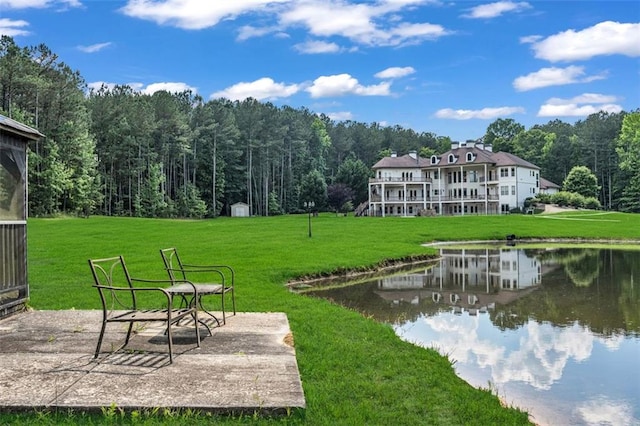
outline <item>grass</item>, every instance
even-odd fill
[[[87,259],[123,254],[134,277],[165,278],[158,249],[175,246],[190,263],[225,263],[235,266],[237,279],[237,303],[240,311],[281,311],[287,314],[294,337],[297,357],[308,409],[283,418],[213,417],[204,414],[155,412],[100,416],[75,413],[0,414],[1,424],[189,424],[193,423],[350,425],[421,424],[528,424],[527,413],[505,406],[492,391],[475,389],[455,375],[451,361],[432,350],[426,350],[400,340],[389,326],[323,300],[311,298],[289,292],[284,284],[301,276],[372,266],[384,260],[436,253],[435,249],[420,244],[435,241],[503,240],[508,233],[523,238],[554,238],[640,240],[640,215],[620,214],[563,213],[549,216],[525,216],[521,215],[412,218],[357,218],[324,214],[312,219],[313,237],[308,238],[307,215],[246,218],[223,218],[199,221],[93,217],[86,219],[29,219],[28,231],[30,304],[35,309],[94,309],[100,307],[97,295],[93,289]]]

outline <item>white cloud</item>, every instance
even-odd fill
[[[329,53],[335,53],[341,50],[339,46],[335,43],[331,43],[322,41],[310,41],[294,45],[294,49],[302,53],[308,54]]]
[[[624,23],[605,21],[580,31],[569,30],[553,35],[534,43],[532,47],[537,58],[544,59],[552,62],[565,61],[586,60],[596,56],[618,54],[633,57],[640,57],[640,23]]]
[[[254,13],[265,9],[278,3],[285,3],[290,0],[244,0],[222,1],[182,0],[129,0],[125,6],[119,10],[125,15],[154,22],[158,24],[169,25],[184,29],[195,30],[211,27],[226,19],[233,19],[238,16],[247,13]]]
[[[570,66],[565,68],[549,67],[551,68],[543,68],[538,71],[529,74],[525,76],[517,77],[513,82],[514,88],[518,91],[526,91],[551,86],[563,85],[577,83],[583,83],[605,78],[604,75],[585,76],[584,67],[580,66]]]
[[[4,35],[12,37],[19,36],[24,36],[30,33],[23,27],[29,26],[28,22],[21,20],[13,20],[5,18],[0,18],[0,36]]]
[[[520,41],[521,44],[529,44],[537,42],[542,39],[543,39],[543,36],[537,35],[529,35],[531,36],[526,36],[520,37],[519,41]]]
[[[116,85],[116,83],[112,83],[103,81],[95,81],[97,82],[93,82],[87,83],[87,88],[91,90],[97,91],[103,87],[103,86],[109,90],[113,90]]]
[[[483,119],[487,120],[512,115],[518,113],[526,113],[523,107],[499,107],[497,108],[484,108],[480,110],[456,110],[448,108],[438,110],[435,115],[437,118],[461,120],[476,119]]]
[[[399,13],[426,2],[422,0],[384,0],[376,2],[355,4],[344,0],[310,0],[302,1],[280,0],[245,0],[223,1],[179,0],[129,0],[120,11],[129,16],[179,28],[195,30],[216,26],[221,20],[234,19],[241,15],[261,13],[265,20],[265,27],[244,26],[239,29],[238,41],[275,32],[280,33],[289,27],[304,27],[315,37],[343,37],[357,44],[391,46],[416,43],[441,37],[452,33],[440,25],[425,23],[409,23],[402,20]]]
[[[140,91],[146,94],[152,94],[159,91],[165,91],[173,93],[180,93],[186,91],[191,91],[195,93],[197,92],[197,89],[182,82],[161,82],[157,83],[150,84],[145,88]]]
[[[469,13],[462,15],[463,17],[475,19],[489,19],[498,17],[508,12],[520,12],[531,8],[532,7],[528,2],[524,2],[500,1],[492,3],[480,5],[469,9]]]
[[[415,69],[412,67],[391,67],[386,69],[375,74],[374,76],[381,79],[390,79],[402,77],[415,73]]]
[[[338,74],[340,75],[324,76],[316,78],[312,84],[305,89],[314,98],[338,96],[350,95],[369,96],[386,96],[390,95],[390,82],[383,82],[377,85],[365,86],[361,85],[358,80],[348,74]]]
[[[51,3],[50,0],[0,0],[0,11],[4,8],[12,9],[35,8],[42,8],[46,7]]]
[[[619,100],[617,97],[608,95],[586,93],[570,99],[554,98],[549,99],[540,108],[537,115],[540,117],[582,117],[602,111],[612,113],[620,113],[623,109],[620,105],[613,103]]]
[[[358,44],[371,45],[393,46],[433,39],[450,34],[445,28],[439,25],[424,23],[410,23],[402,22],[395,14],[417,2],[403,2],[393,1],[389,2],[352,4],[338,0],[312,0],[308,1],[292,3],[292,7],[279,15],[280,23],[284,26],[302,26],[307,28],[309,32],[317,37],[329,37],[338,36],[346,38]]]
[[[244,41],[251,38],[256,37],[260,37],[276,31],[277,31],[277,28],[268,27],[264,27],[260,28],[248,25],[240,27],[237,38],[238,41]]]
[[[265,77],[251,82],[244,82],[238,83],[223,90],[212,94],[209,98],[226,98],[232,100],[243,100],[250,97],[259,100],[264,100],[284,98],[294,95],[301,89],[300,85],[296,84],[287,85],[283,83],[277,83],[271,78]]]
[[[347,111],[343,112],[332,112],[324,114],[326,115],[332,120],[337,121],[341,121],[352,120],[354,115],[350,112],[345,112]]]
[[[39,8],[44,8],[56,5],[62,5],[66,7],[81,7],[82,3],[78,0],[0,0],[0,11],[4,8],[11,9]]]
[[[77,49],[83,52],[88,53],[94,53],[104,49],[112,44],[111,42],[104,42],[106,43],[101,43],[85,46],[81,45],[76,47],[78,48]]]
[[[103,86],[112,91],[117,85],[128,86],[135,91],[150,95],[159,91],[165,91],[173,93],[179,93],[190,90],[195,93],[198,92],[196,88],[181,82],[163,82],[153,83],[146,86],[142,83],[136,82],[122,84],[102,81],[93,82],[87,83],[88,89],[98,90]]]

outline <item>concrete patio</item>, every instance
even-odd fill
[[[136,333],[126,348],[115,353],[109,352],[124,341],[125,327],[118,324],[109,324],[98,360],[93,358],[100,328],[102,311],[33,311],[16,314],[0,320],[0,411],[69,409],[94,412],[113,405],[126,410],[150,408],[190,409],[220,413],[261,413],[278,414],[306,406],[287,317],[282,313],[241,313],[227,317],[227,325],[212,328],[212,336],[201,326],[201,348],[196,348],[193,327],[176,327],[174,334],[174,363],[169,365],[167,339],[160,325],[148,324]]]

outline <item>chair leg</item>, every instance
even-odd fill
[[[234,287],[231,287],[232,304],[233,310],[233,314],[236,315],[236,311],[235,296],[235,291]]]
[[[167,331],[168,341],[169,352],[170,364],[174,363],[173,362],[173,351],[172,353],[173,347],[172,334],[171,323],[172,322],[168,321]]]
[[[196,303],[196,308],[194,311],[194,320],[196,335],[197,341],[197,345],[198,349],[201,345],[200,344],[200,335],[199,326],[200,322],[198,316],[198,312],[197,305]],[[212,335],[210,329],[209,331],[210,335]]]
[[[222,311],[223,321],[222,320],[223,325],[226,325],[226,318],[225,307],[224,298],[225,294],[224,287],[221,292],[221,307]]]
[[[127,333],[123,347],[127,345],[130,339],[130,335],[131,336],[134,323],[135,322],[129,322],[129,325]]]
[[[106,321],[103,320],[102,325],[96,349],[94,356],[94,359],[98,358],[101,346],[105,331],[106,327]]]

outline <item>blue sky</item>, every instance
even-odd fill
[[[611,112],[630,111],[640,107],[640,1],[510,1],[488,2],[432,0],[389,0],[369,1],[337,0],[0,0],[0,34],[10,35],[21,47],[45,43],[63,62],[81,73],[89,87],[127,83],[141,92],[194,90],[206,100],[221,97],[239,101],[249,96],[280,106],[304,107],[338,121],[347,120],[408,128],[460,140],[480,138],[496,118],[511,118],[527,127],[557,119],[572,123],[600,110]]]

